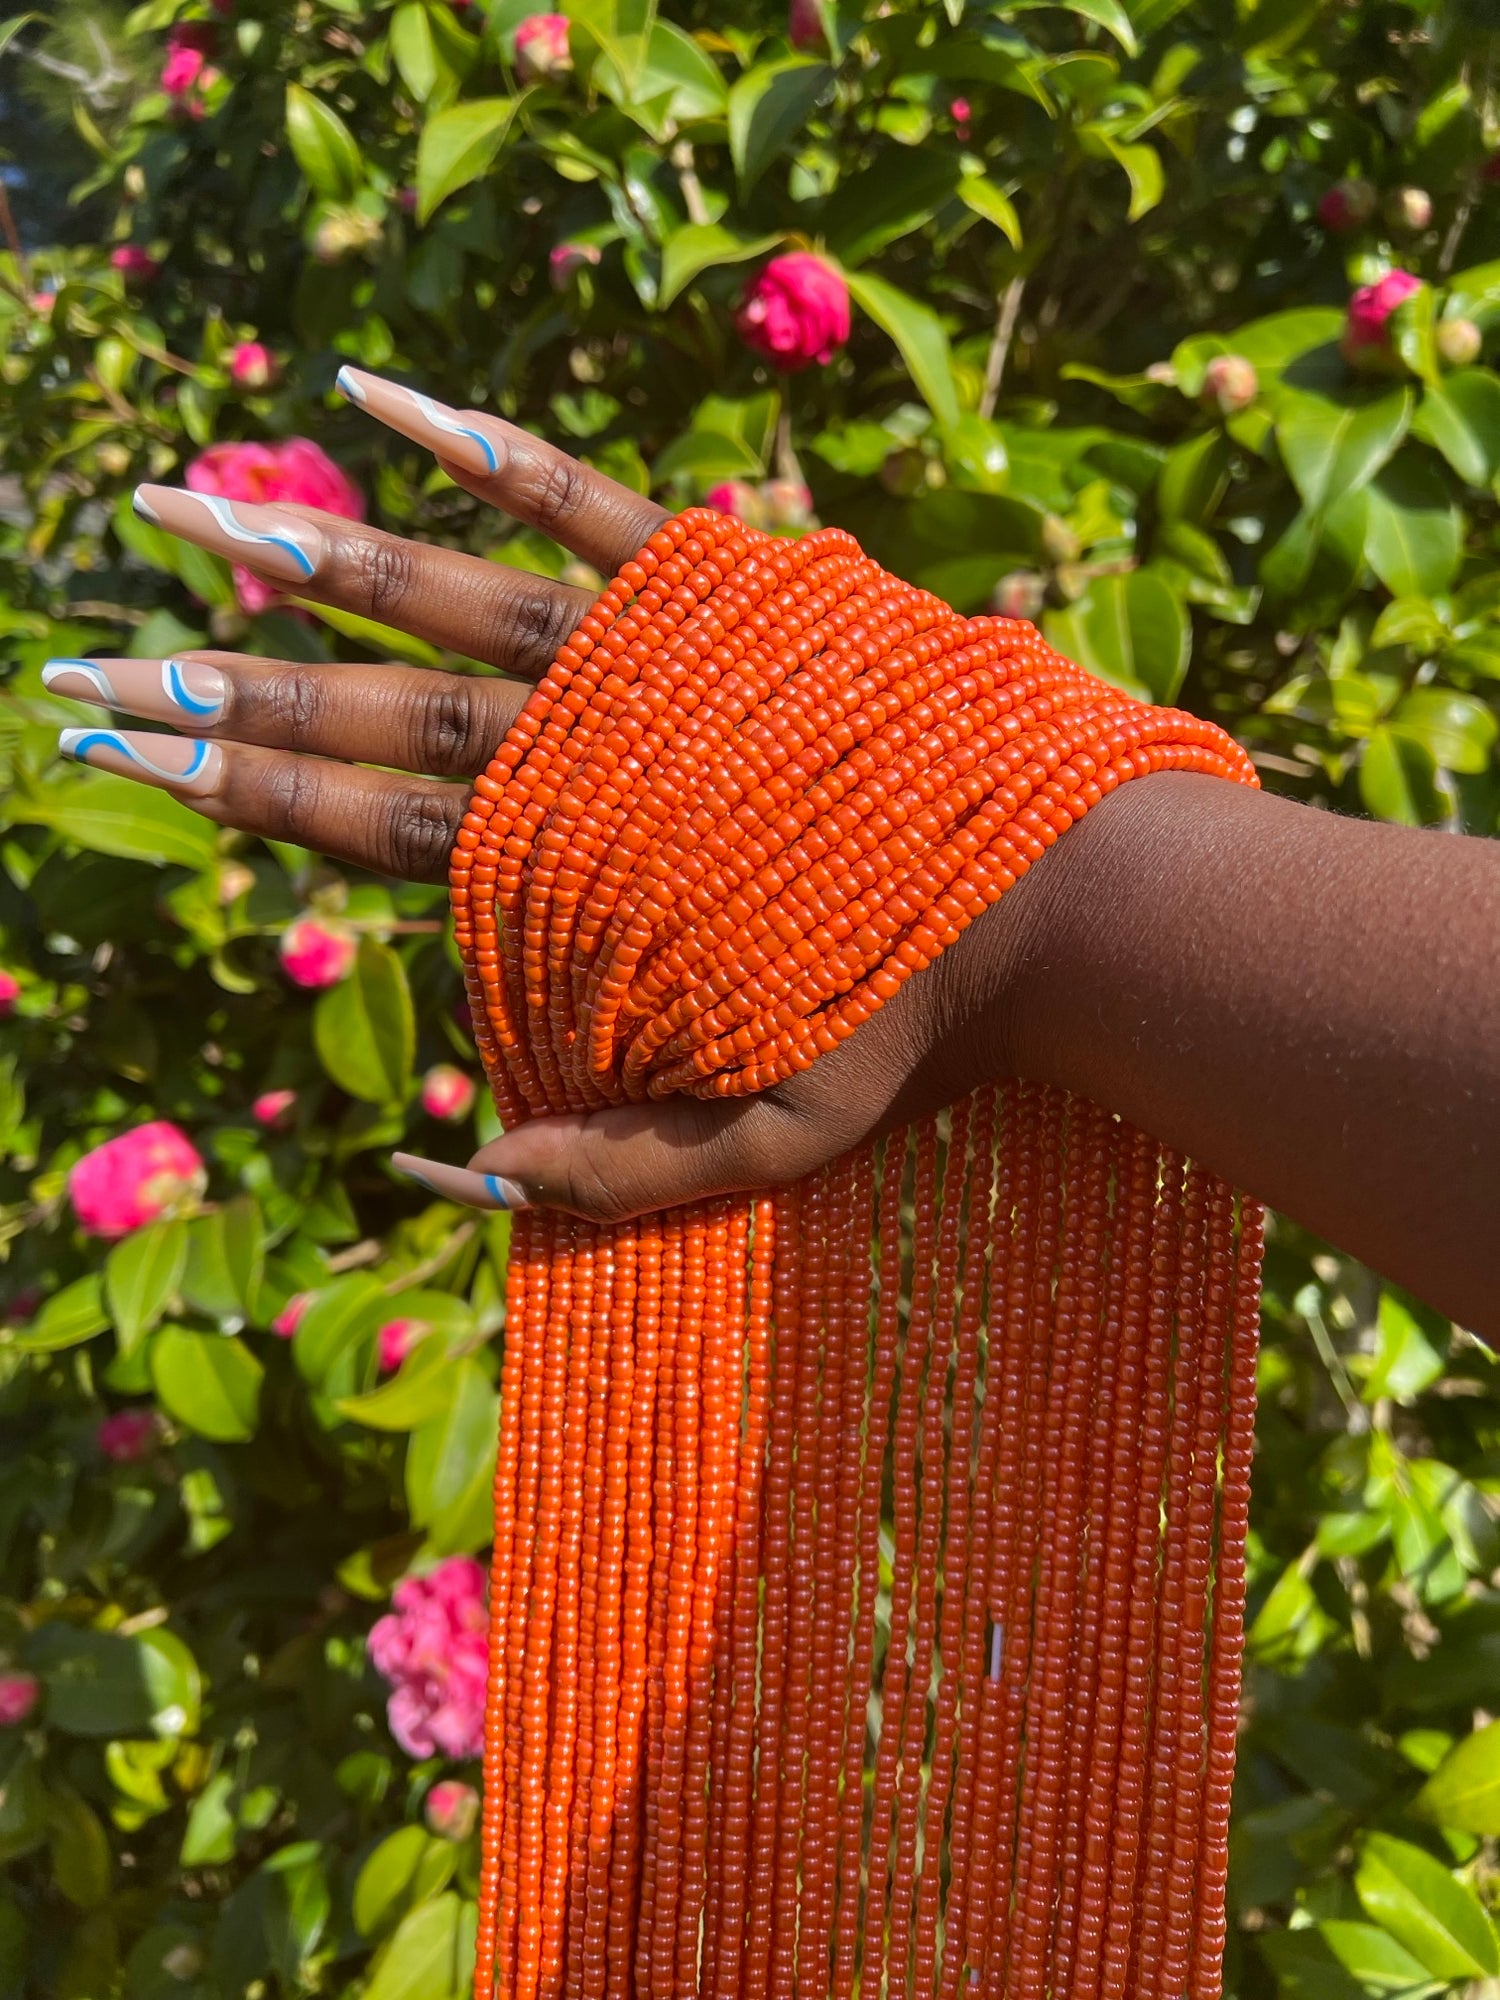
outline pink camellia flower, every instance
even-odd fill
[[[394,1591],[392,1612],[376,1622],[368,1636],[371,1661],[393,1688],[388,1704],[388,1722],[395,1740],[409,1756],[420,1759],[439,1754],[458,1760],[477,1756],[482,1748],[487,1665],[484,1570],[473,1558],[452,1555],[423,1576],[406,1578]]]
[[[431,1331],[429,1324],[417,1318],[403,1318],[388,1322],[381,1326],[377,1335],[377,1355],[379,1371],[383,1374],[393,1372],[399,1367],[419,1341]]]
[[[599,266],[603,254],[599,246],[582,242],[566,241],[554,245],[549,253],[549,282],[555,291],[566,290],[576,273],[583,268]]]
[[[309,1291],[293,1295],[281,1312],[271,1321],[271,1331],[280,1338],[291,1340],[315,1295]]]
[[[177,46],[170,49],[160,76],[160,87],[170,96],[176,99],[184,99],[192,93],[207,65],[206,55],[197,47]]]
[[[13,1014],[15,1003],[21,992],[20,983],[10,971],[0,968],[0,1018],[5,1018]]]
[[[825,364],[850,335],[851,319],[848,289],[843,274],[823,259],[807,252],[791,252],[772,259],[751,283],[739,310],[736,323],[744,342],[784,372],[796,371],[812,363]]]
[[[349,974],[357,953],[357,938],[345,926],[312,916],[304,916],[295,920],[282,935],[278,951],[283,968],[294,984],[310,989],[320,989],[336,984]]]
[[[429,1116],[456,1123],[468,1114],[475,1100],[476,1088],[473,1079],[452,1065],[438,1064],[429,1069],[422,1081],[419,1100]]]
[[[1380,364],[1390,353],[1389,321],[1399,306],[1422,289],[1422,280],[1403,270],[1392,270],[1375,283],[1358,288],[1351,296],[1340,346],[1346,359],[1355,365]]]
[[[282,1089],[263,1093],[254,1100],[251,1109],[253,1119],[263,1127],[272,1128],[282,1125],[296,1102],[297,1094],[293,1089]]]
[[[269,385],[275,373],[274,358],[266,346],[258,341],[239,342],[232,351],[229,360],[229,372],[233,381],[242,388],[257,390]]]
[[[37,1678],[28,1672],[0,1673],[0,1727],[12,1727],[26,1721],[35,1709],[40,1696],[40,1684]]]
[[[157,1413],[148,1407],[114,1412],[100,1422],[96,1432],[96,1443],[103,1454],[116,1463],[136,1462],[150,1454],[160,1435]]]
[[[1326,191],[1317,204],[1317,218],[1325,228],[1336,233],[1345,233],[1361,226],[1370,220],[1375,210],[1377,197],[1376,190],[1370,182],[1356,177],[1340,181]]]
[[[137,244],[121,244],[111,252],[109,260],[112,268],[121,273],[127,282],[147,283],[157,275],[161,267],[159,261]]]
[[[790,0],[788,19],[788,39],[793,47],[800,50],[818,50],[824,48],[826,40],[820,13],[814,0]]]
[[[523,82],[536,81],[572,69],[568,40],[569,23],[566,16],[556,13],[540,13],[524,18],[515,29],[515,55],[517,71]]]
[[[208,1180],[203,1160],[185,1134],[170,1121],[155,1120],[125,1132],[88,1152],[73,1165],[68,1178],[68,1194],[84,1233],[107,1239],[120,1238],[199,1198]]]
[[[972,112],[971,103],[967,98],[959,96],[952,99],[949,107],[959,139],[966,140],[969,135]]]
[[[1257,372],[1245,357],[1231,354],[1213,357],[1205,369],[1200,399],[1204,405],[1227,416],[1245,409],[1256,397],[1259,387]]]
[[[479,1806],[479,1795],[475,1788],[458,1780],[443,1780],[430,1789],[424,1802],[424,1816],[429,1830],[436,1835],[454,1842],[462,1842],[471,1834],[477,1822]]]
[[[764,512],[760,494],[757,488],[745,480],[732,479],[717,483],[704,496],[704,504],[721,512],[733,515],[750,526],[764,527]]]
[[[239,442],[211,446],[185,467],[184,480],[191,491],[262,504],[285,501],[316,508],[353,520],[363,520],[366,505],[358,488],[314,441],[295,436],[277,443]],[[234,574],[240,607],[248,613],[262,611],[284,594],[237,565]]]

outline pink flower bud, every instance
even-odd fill
[[[1426,189],[1414,186],[1405,186],[1390,191],[1385,200],[1384,211],[1388,226],[1393,230],[1420,233],[1430,226],[1433,214],[1433,201]]]
[[[350,972],[357,954],[357,938],[346,927],[311,916],[305,916],[294,921],[283,934],[279,948],[281,963],[287,975],[296,985],[310,989],[326,988],[339,982]]]
[[[1347,361],[1356,366],[1382,366],[1388,362],[1390,355],[1389,321],[1398,307],[1422,289],[1422,280],[1402,270],[1391,270],[1376,283],[1358,288],[1351,297],[1340,347]]]
[[[20,983],[10,971],[0,968],[0,1018],[6,1018],[13,1014],[15,1003],[21,992]]]
[[[1338,182],[1324,193],[1317,206],[1318,219],[1326,229],[1339,234],[1354,230],[1370,220],[1374,213],[1377,199],[1375,188],[1367,180],[1352,178]]]
[[[56,294],[51,291],[38,291],[30,294],[28,301],[31,310],[40,315],[49,315],[55,306]]]
[[[116,1463],[131,1463],[148,1456],[158,1441],[160,1433],[157,1413],[148,1407],[114,1412],[100,1422],[96,1432],[96,1443],[101,1452]]]
[[[750,526],[764,527],[764,512],[760,494],[754,486],[743,480],[733,479],[720,482],[704,494],[704,504],[721,512],[733,515]]]
[[[137,244],[121,244],[111,252],[109,260],[112,268],[122,274],[127,282],[148,283],[157,275],[161,267],[158,261]]]
[[[207,1176],[203,1161],[185,1134],[170,1121],[156,1120],[127,1131],[88,1152],[73,1165],[68,1178],[68,1193],[80,1225],[86,1234],[107,1239],[118,1238],[197,1201],[206,1185]]]
[[[750,284],[737,314],[736,325],[744,342],[783,372],[795,372],[813,363],[826,364],[850,336],[851,318],[848,288],[842,273],[824,259],[807,252],[791,252],[772,259]]]
[[[386,1323],[379,1328],[377,1338],[377,1354],[379,1371],[383,1374],[392,1372],[399,1368],[409,1353],[431,1330],[428,1323],[416,1318],[401,1318]]]
[[[1464,318],[1454,318],[1441,321],[1435,330],[1435,344],[1440,357],[1447,366],[1455,368],[1467,367],[1477,361],[1482,349],[1482,335],[1478,326],[1471,320]]]
[[[990,615],[1015,620],[1034,621],[1042,608],[1045,596],[1045,580],[1034,572],[1014,571],[1001,578],[992,591],[989,603]]]
[[[22,1672],[0,1674],[0,1727],[12,1727],[26,1721],[36,1708],[40,1695],[40,1683],[34,1675]]]
[[[777,478],[765,482],[759,490],[767,526],[774,531],[783,532],[801,531],[812,524],[812,496],[808,487],[798,480]]]
[[[1227,416],[1247,408],[1258,393],[1258,376],[1252,364],[1241,355],[1215,356],[1206,367],[1199,399],[1205,406]]]
[[[952,99],[949,107],[955,126],[958,137],[962,140],[968,138],[972,111],[970,101],[964,97],[960,96]]]
[[[229,362],[229,372],[234,382],[240,387],[251,390],[259,390],[269,385],[276,371],[274,358],[266,347],[258,341],[246,341],[236,345],[231,354]]]
[[[572,64],[568,41],[569,22],[564,15],[555,13],[529,15],[519,23],[515,31],[515,56],[517,72],[523,82],[532,82],[571,70]]]
[[[188,97],[197,85],[206,67],[206,56],[199,48],[178,45],[170,50],[160,76],[160,86],[168,96],[179,99]]]
[[[603,254],[599,246],[582,242],[566,241],[554,245],[549,253],[549,281],[553,289],[560,292],[567,289],[576,273],[583,268],[599,266]]]
[[[433,1834],[457,1843],[467,1839],[477,1823],[480,1797],[475,1788],[458,1780],[443,1780],[433,1786],[427,1794],[424,1804],[424,1815],[428,1828]]]
[[[254,1120],[264,1127],[275,1128],[283,1126],[289,1121],[288,1115],[297,1102],[297,1093],[291,1089],[282,1089],[263,1093],[254,1100],[251,1109]]]
[[[312,1302],[315,1295],[309,1291],[293,1295],[281,1312],[271,1321],[271,1332],[283,1339],[291,1339]]]
[[[822,20],[815,0],[790,0],[787,32],[790,43],[795,49],[818,51],[827,46]]]
[[[428,1070],[423,1079],[420,1092],[421,1107],[431,1116],[450,1122],[456,1122],[466,1116],[474,1103],[476,1088],[474,1080],[452,1065],[438,1064]]]

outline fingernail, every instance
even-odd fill
[[[337,379],[338,390],[362,410],[450,463],[479,476],[492,476],[502,471],[509,452],[500,422],[474,411],[459,412],[427,396],[364,371],[345,366],[340,369]]]
[[[515,1181],[397,1151],[391,1157],[392,1165],[401,1173],[439,1196],[467,1206],[492,1210],[517,1210],[532,1206],[524,1190]]]
[[[216,789],[222,769],[223,751],[218,744],[155,733],[126,732],[112,729],[87,727],[63,729],[58,737],[61,755],[90,766],[191,797],[206,795]]]
[[[47,662],[42,670],[42,681],[49,691],[71,699],[102,704],[132,715],[191,728],[208,726],[221,718],[228,691],[224,675],[216,668],[200,661],[172,659],[161,660],[60,658]]]
[[[136,490],[133,502],[135,512],[150,523],[280,582],[303,584],[317,572],[326,552],[323,537],[315,526],[276,507],[246,502],[231,502],[221,496],[147,484]]]

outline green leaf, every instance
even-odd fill
[[[1393,595],[1433,595],[1445,589],[1456,572],[1462,551],[1463,517],[1437,467],[1420,453],[1407,453],[1386,467],[1369,488],[1365,555],[1372,569]]]
[[[510,98],[473,99],[442,110],[425,123],[419,140],[416,176],[418,222],[426,222],[449,196],[485,174],[498,154],[513,121],[517,100]]]
[[[437,86],[441,72],[430,12],[422,0],[404,0],[404,4],[397,7],[391,19],[390,30],[391,52],[399,73],[418,104],[425,104]]]
[[[1187,666],[1192,635],[1186,610],[1169,585],[1151,570],[1094,579],[1085,595],[1067,608],[1047,613],[1044,624],[1049,642],[1089,671],[1140,698],[1169,703],[1179,690]]]
[[[390,947],[368,937],[362,938],[354,967],[348,978],[321,994],[314,1011],[313,1032],[317,1052],[329,1077],[349,1094],[367,1103],[386,1104],[401,1102],[407,1091],[415,1047],[415,1024],[412,1000],[402,961]]]
[[[104,1277],[105,1295],[122,1354],[134,1351],[144,1333],[154,1326],[181,1279],[187,1255],[187,1228],[181,1221],[162,1221],[138,1231],[114,1248],[107,1260]]]
[[[97,1814],[71,1786],[54,1782],[49,1792],[47,1810],[51,1847],[53,1878],[65,1896],[81,1910],[95,1909],[110,1896],[112,1884],[112,1857],[109,1839]]]
[[[300,1374],[313,1386],[333,1395],[351,1393],[354,1386],[353,1361],[357,1351],[384,1319],[392,1316],[388,1297],[377,1281],[364,1272],[341,1278],[319,1293],[303,1314],[293,1338],[293,1356]]]
[[[1404,695],[1390,716],[1390,725],[1396,732],[1423,745],[1440,767],[1466,775],[1478,775],[1488,769],[1497,734],[1497,719],[1492,709],[1477,697],[1438,686],[1419,687]]]
[[[1482,1836],[1500,1835],[1500,1721],[1492,1721],[1458,1743],[1423,1787],[1415,1803],[1415,1809],[1439,1825]]]
[[[186,1269],[182,1275],[183,1294],[197,1309],[222,1320],[254,1318],[264,1260],[264,1228],[255,1197],[242,1194],[207,1216],[196,1219],[188,1228]]]
[[[374,1960],[363,2000],[453,2000],[466,1986],[470,1969],[467,1962],[471,1925],[464,1922],[465,1910],[456,1893],[446,1892],[432,1900],[420,1904],[406,1916]]]
[[[1137,220],[1161,202],[1165,187],[1165,177],[1160,157],[1154,147],[1143,142],[1126,143],[1107,130],[1097,127],[1091,128],[1104,149],[1125,172],[1130,188],[1130,200],[1127,213],[1128,221]]]
[[[288,84],[286,96],[286,130],[293,154],[307,182],[318,196],[334,201],[349,201],[358,191],[364,178],[363,164],[357,142],[336,111],[299,84]]]
[[[1447,802],[1437,787],[1435,761],[1426,747],[1384,725],[1375,729],[1362,747],[1359,774],[1360,795],[1367,809],[1377,817],[1397,823],[1415,826],[1432,824],[1447,816]]]
[[[1337,1960],[1358,1982],[1364,1994],[1402,1996],[1433,1990],[1427,1971],[1393,1937],[1376,1926],[1345,1920],[1326,1920],[1317,1927]]]
[[[745,440],[695,428],[682,433],[670,441],[652,465],[650,476],[653,489],[677,475],[691,475],[697,483],[706,486],[723,479],[746,477],[757,480],[765,475],[764,462]]]
[[[959,162],[952,154],[937,150],[913,153],[910,148],[892,145],[878,155],[872,164],[842,179],[824,208],[821,232],[831,253],[844,265],[859,264],[893,241],[922,226],[949,199],[959,184]]]
[[[1009,460],[1003,433],[997,424],[972,412],[965,412],[943,438],[943,459],[952,481],[963,490],[994,494],[1002,493],[1008,484]]]
[[[72,845],[100,853],[157,864],[175,864],[198,871],[209,863],[216,847],[217,828],[163,791],[153,790],[127,778],[100,772],[80,772],[75,779],[55,784],[32,797],[14,795],[0,806],[0,818],[15,824],[41,824],[57,828]]]
[[[169,1326],[161,1328],[153,1338],[150,1355],[153,1384],[162,1403],[176,1419],[198,1434],[219,1442],[242,1441],[253,1436],[258,1418],[260,1389],[264,1371],[257,1357],[236,1337]]]
[[[789,154],[796,138],[802,133],[816,106],[833,82],[834,71],[828,64],[808,58],[797,57],[755,66],[741,76],[730,90],[728,102],[728,133],[731,156],[742,193],[750,192],[774,159]]]
[[[490,1508],[489,1491],[493,1470],[499,1398],[477,1361],[468,1356],[451,1365],[446,1407],[412,1433],[406,1461],[406,1491],[413,1522],[427,1529],[430,1542],[444,1552],[481,1545],[489,1530]]]
[[[428,1336],[413,1349],[395,1375],[387,1382],[364,1394],[336,1400],[335,1407],[341,1415],[379,1431],[410,1431],[445,1410],[453,1395],[453,1364],[441,1339]]]
[[[1102,27],[1133,57],[1138,51],[1137,38],[1128,13],[1120,0],[1007,0],[1006,13],[1016,13],[1044,7],[1068,12]]]
[[[110,1323],[103,1301],[102,1281],[97,1274],[88,1274],[52,1295],[29,1324],[14,1335],[14,1344],[23,1351],[37,1353],[58,1351],[81,1343],[104,1329]]]
[[[688,285],[706,269],[741,262],[764,253],[782,241],[779,233],[744,236],[716,223],[680,227],[669,237],[664,248],[658,304],[663,310],[672,303]]]
[[[936,313],[886,281],[863,271],[847,274],[852,299],[893,339],[915,383],[940,425],[950,427],[958,421],[959,408],[947,335]]]
[[[430,667],[441,667],[444,657],[440,649],[419,638],[342,608],[316,603],[309,599],[295,598],[291,600],[299,609],[367,649],[361,656],[373,659],[395,658]]]
[[[1226,488],[1235,453],[1223,431],[1216,426],[1180,442],[1169,453],[1159,475],[1156,495],[1158,507],[1164,521],[1182,520],[1204,526],[1211,518]]]
[[[1374,1832],[1365,1838],[1355,1877],[1355,1888],[1368,1915],[1394,1937],[1437,1979],[1458,1980],[1492,1977],[1500,1972],[1500,1955],[1493,1926],[1475,1892],[1423,1849],[1388,1835]]]
[[[1339,399],[1298,393],[1285,401],[1276,426],[1277,442],[1289,473],[1306,508],[1314,514],[1352,490],[1365,485],[1396,450],[1411,420],[1411,392],[1401,387],[1368,391],[1351,390]]]
[[[28,1661],[46,1684],[46,1713],[50,1725],[65,1732],[86,1737],[180,1736],[197,1730],[202,1681],[192,1654],[182,1640],[164,1627],[133,1635],[76,1627],[57,1620],[39,1630],[28,1645]]]
[[[1020,249],[1023,239],[1020,221],[1011,198],[982,174],[970,174],[961,179],[957,191],[959,198],[975,213],[992,223],[1004,235],[1014,248]]]
[[[452,1842],[428,1835],[423,1827],[409,1824],[388,1835],[369,1855],[357,1877],[353,1898],[353,1916],[356,1927],[366,1938],[377,1936],[414,1905],[429,1899],[446,1887],[454,1872],[458,1852]]]
[[[1445,1363],[1443,1354],[1433,1345],[1417,1319],[1393,1293],[1384,1290],[1379,1301],[1376,1351],[1361,1388],[1362,1399],[1372,1403],[1385,1396],[1404,1402],[1409,1401],[1442,1375]]]
[[[1413,434],[1440,451],[1457,476],[1473,487],[1486,488],[1500,469],[1500,377],[1484,369],[1474,368],[1458,372],[1426,388],[1412,423]]]

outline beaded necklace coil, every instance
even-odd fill
[[[534,1209],[512,1221],[495,1512],[476,1994],[480,2000],[1003,2000],[1214,2000],[1221,1990],[1228,1819],[1236,1734],[1263,1218],[1258,1206],[1089,1101],[1009,1081],[771,1195],[724,1198],[606,1226]],[[964,616],[888,574],[838,529],[785,542],[703,508],[668,521],[584,618],[479,780],[452,859],[452,902],[481,1056],[504,1122],[688,1092],[710,1098],[764,1091],[838,1046],[1120,781],[1183,768],[1254,784],[1249,759],[1213,724],[1133,700],[1060,658],[1028,623]]]

